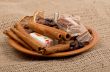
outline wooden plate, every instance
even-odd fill
[[[92,48],[93,48],[93,46],[97,43],[98,39],[98,36],[95,30],[89,27],[87,27],[89,31],[93,37],[93,39],[89,44],[82,48],[75,50],[65,52],[61,52],[47,55],[44,55],[37,53],[34,51],[29,50],[25,48],[12,39],[8,39],[8,41],[11,46],[19,51],[20,51],[27,54],[36,56],[45,57],[60,57],[69,56],[81,53],[86,51]]]

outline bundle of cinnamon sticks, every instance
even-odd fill
[[[36,51],[37,53],[45,55],[46,54],[50,54],[58,52],[66,51],[74,49],[81,47],[85,46],[84,45],[84,44],[77,41],[75,37],[71,37],[71,35],[67,32],[59,28],[55,21],[51,19],[45,18],[44,17],[42,12],[38,12],[33,15],[35,16],[26,16],[21,20],[14,25],[15,26],[9,29],[10,30],[5,30],[4,33],[5,34],[7,35],[9,39],[12,39],[21,45],[25,48],[30,49],[28,50]],[[42,43],[37,40],[36,40],[29,34],[34,32],[37,33],[40,35],[46,36],[50,38],[54,41],[55,40],[59,41],[58,42],[57,44],[53,44],[53,45],[46,47],[48,46],[43,46]],[[10,44],[12,44],[11,42],[10,40]]]

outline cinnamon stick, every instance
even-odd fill
[[[40,53],[28,50],[24,47],[18,44],[17,42],[10,38],[8,38],[8,43],[13,47],[18,50],[28,54],[41,56],[43,54],[40,54]]]
[[[20,23],[17,23],[14,27],[21,32],[26,35],[28,34]]]
[[[21,33],[20,31],[15,28],[11,28],[12,31],[19,37],[23,40],[34,49],[34,50],[39,51],[40,48],[42,48],[42,46],[39,42],[35,40],[27,34],[26,35]]]
[[[23,41],[15,34],[10,30],[7,31],[7,30],[3,33],[5,34],[10,38],[14,39],[16,41],[22,45],[30,50],[32,50],[31,46],[30,48],[29,46],[30,45],[28,45]]]
[[[45,49],[46,50],[42,49],[39,51],[43,54],[50,54],[60,52],[65,51],[70,49],[70,43],[65,43],[67,44],[60,44],[53,46],[45,48]]]
[[[58,39],[58,40],[62,38],[62,35],[66,41],[68,39],[70,38],[69,33],[68,35],[65,31],[51,27],[41,24],[37,23],[34,23],[32,20],[32,18],[29,22],[28,26],[33,30],[37,32],[37,33],[41,33],[39,34],[45,35],[54,39]]]

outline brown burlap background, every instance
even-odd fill
[[[110,72],[110,0],[0,0],[0,72]],[[13,26],[17,20],[18,21],[22,16],[28,15],[32,15],[35,10],[42,10],[46,11],[48,15],[50,15],[55,12],[59,12],[72,14],[81,16],[81,23],[93,27],[99,33],[100,37],[100,39],[97,45],[92,49],[86,52],[79,55],[74,56],[65,58],[57,59],[58,58],[53,59],[43,60],[39,60],[24,54],[23,54],[9,46],[7,42],[7,37],[2,33],[3,31],[4,30],[9,28]]]

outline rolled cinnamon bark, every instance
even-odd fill
[[[67,44],[59,44],[54,46],[48,47],[44,49],[42,49],[38,52],[41,52],[43,54],[50,54],[60,52],[68,50],[70,50],[70,43],[65,43]]]
[[[32,50],[32,48],[23,41],[15,34],[10,30],[7,31],[7,30],[3,33],[5,34],[10,38],[14,39],[16,41],[25,47],[30,50]]]
[[[21,32],[26,35],[27,35],[27,33],[23,27],[20,23],[17,23],[14,27]]]
[[[43,54],[41,54],[37,52],[28,50],[24,47],[18,44],[17,42],[10,38],[8,38],[8,41],[9,45],[20,51],[28,54],[41,56]]]
[[[70,34],[67,33],[67,32],[60,30],[58,31],[62,33],[62,37],[66,40],[70,40],[71,38]]]
[[[66,40],[68,40],[70,37],[70,35],[65,32],[65,31],[51,27],[41,24],[33,22],[32,19],[28,22],[30,23],[28,24],[30,28],[38,33],[43,34],[41,35],[45,35],[54,39],[58,39],[58,40],[62,38],[62,37]]]
[[[40,48],[43,48],[43,46],[37,41],[31,37],[29,37],[31,36],[27,34],[23,34],[15,28],[11,28],[12,31],[19,37],[24,41],[35,50],[38,51],[39,51]]]
[[[28,32],[28,34],[34,31],[32,30],[26,25],[24,25],[20,22],[17,23],[13,26],[18,30],[24,34],[27,34]]]

